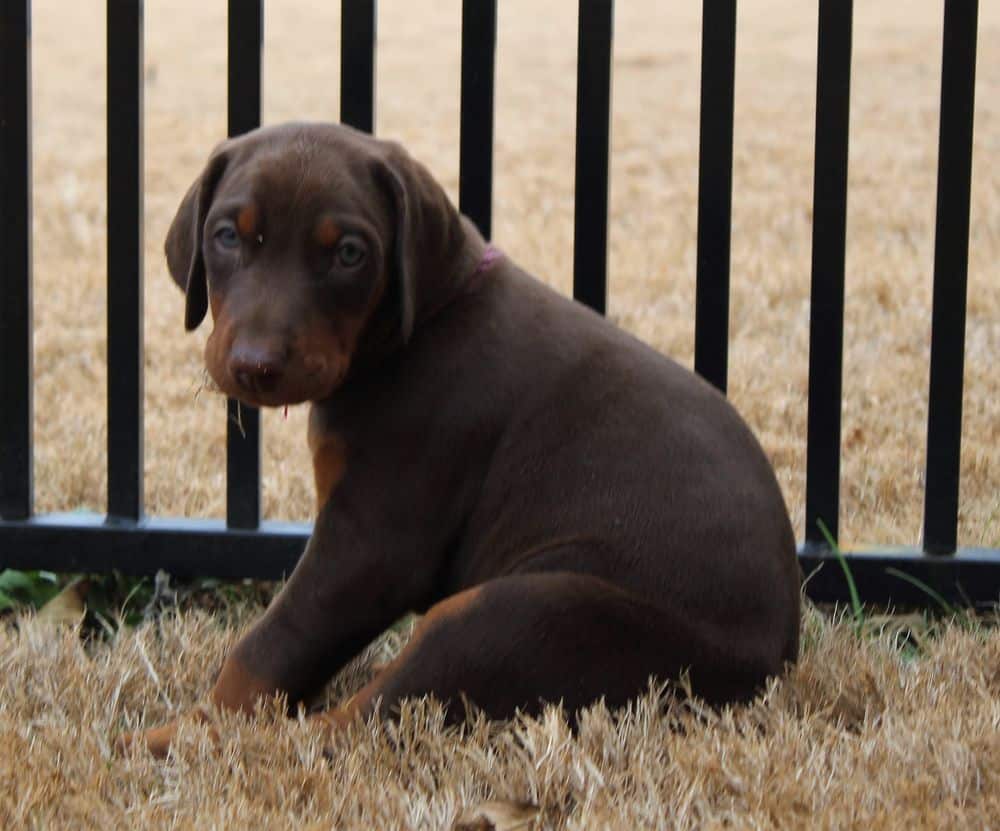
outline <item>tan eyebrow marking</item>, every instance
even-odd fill
[[[314,238],[318,245],[329,248],[336,244],[343,233],[332,217],[328,215],[323,215],[317,222],[314,231]]]
[[[241,235],[248,238],[256,232],[258,223],[258,214],[256,206],[252,203],[242,208],[237,217],[237,227]]]

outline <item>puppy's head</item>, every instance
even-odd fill
[[[170,274],[186,294],[185,326],[196,329],[210,308],[215,325],[205,348],[208,372],[227,395],[258,406],[276,406],[326,398],[339,387],[364,351],[385,350],[404,345],[411,335],[422,302],[437,276],[453,268],[466,240],[458,215],[432,177],[399,147],[341,126],[299,124],[261,129],[219,145],[184,198],[170,228],[165,245]]]

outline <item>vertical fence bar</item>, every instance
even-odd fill
[[[375,57],[377,9],[375,0],[342,0],[341,11],[341,91],[340,116],[341,122],[369,133],[374,133]]]
[[[610,120],[613,23],[613,0],[579,0],[576,135],[574,257],[574,297],[603,315],[606,311]]]
[[[844,292],[852,30],[853,0],[820,0],[819,11],[811,294],[807,447],[806,516],[805,541],[821,545],[825,541],[817,522],[822,519],[834,537],[838,536]]]
[[[30,0],[3,0],[0,4],[0,515],[5,519],[24,519],[32,514],[33,466],[32,439],[32,375],[31,100]]]
[[[143,509],[143,0],[107,0],[107,228],[108,232],[107,337],[108,372],[107,393],[108,419],[108,516],[138,520]]]
[[[263,0],[228,0],[228,135],[235,136],[249,131],[260,125],[261,111],[261,66],[263,35]],[[260,451],[261,445],[260,415],[257,409],[230,399],[227,405],[228,416],[227,437],[227,526],[235,528],[255,528],[259,526],[261,511]]]
[[[959,486],[970,207],[978,6],[977,0],[946,0],[944,21],[933,304],[924,530],[924,550],[931,554],[952,554],[956,551]]]
[[[491,238],[494,129],[494,92],[497,27],[497,0],[463,0],[462,15],[460,165],[459,209],[472,220],[486,239]]]
[[[727,389],[733,140],[737,0],[705,0],[703,4],[700,122],[695,351],[695,371],[723,392]]]

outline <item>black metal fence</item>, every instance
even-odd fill
[[[244,406],[241,431],[229,418],[226,520],[145,518],[143,510],[142,239],[143,33],[142,0],[107,0],[108,173],[108,513],[35,516],[32,507],[32,353],[30,0],[0,0],[0,456],[0,567],[151,573],[160,568],[181,575],[276,577],[291,570],[308,535],[308,526],[260,521],[260,415]],[[938,189],[923,549],[879,548],[844,553],[860,593],[866,601],[925,605],[931,597],[913,578],[951,601],[994,603],[1000,599],[1000,549],[956,549],[977,16],[977,0],[945,0]],[[839,511],[840,427],[852,0],[819,0],[818,54],[805,539],[799,551],[811,597],[826,601],[847,599],[846,578],[820,531],[820,519],[836,537]],[[704,0],[698,217],[695,369],[724,392],[727,380],[736,0]],[[579,0],[574,295],[583,302],[605,312],[613,0]],[[462,13],[460,207],[490,236],[497,0],[464,0]],[[260,124],[263,0],[229,0],[228,127],[232,136]],[[376,0],[342,0],[341,121],[371,132],[374,123]]]

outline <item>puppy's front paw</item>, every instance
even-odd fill
[[[199,707],[182,716],[159,727],[143,731],[138,731],[121,735],[116,743],[116,749],[120,755],[130,751],[133,746],[144,746],[155,758],[162,759],[168,755],[169,749],[176,735],[181,722],[185,720],[200,724],[209,723],[210,717],[204,708]],[[214,725],[209,724],[209,734],[213,744],[217,747],[220,743],[220,736],[218,730]]]
[[[335,757],[333,739],[336,734],[346,729],[349,724],[356,719],[356,714],[342,707],[337,707],[309,715],[307,720],[310,726],[315,727],[321,735],[323,740],[323,756],[328,761],[332,761]]]

